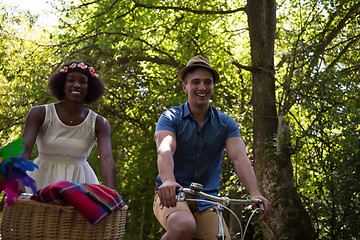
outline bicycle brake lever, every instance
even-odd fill
[[[230,199],[227,197],[222,197],[222,202],[223,200],[222,204],[225,206],[228,206],[230,203]]]
[[[261,211],[264,211],[264,205],[261,199],[260,202],[261,203],[256,203],[257,208],[261,209]]]
[[[185,192],[181,191],[180,187],[178,190],[177,188],[177,193],[178,193],[177,197],[177,201],[185,201]]]
[[[257,206],[260,210],[261,208],[261,211],[264,211],[264,207],[263,204],[257,204]]]

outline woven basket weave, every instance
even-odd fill
[[[101,240],[105,239],[118,240],[122,239],[125,229],[126,216],[127,206],[124,207],[112,213],[95,226],[92,225],[71,206],[63,206],[54,204],[44,203],[28,199],[30,197],[21,197],[10,206],[5,205],[2,215],[1,228],[1,240],[36,240],[40,239],[77,240]]]

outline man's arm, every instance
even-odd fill
[[[239,178],[251,196],[251,198],[257,198],[262,200],[264,204],[264,212],[260,219],[260,220],[265,221],[270,211],[271,205],[269,201],[261,195],[258,186],[255,174],[250,161],[246,153],[246,149],[245,145],[243,141],[240,137],[234,137],[226,140],[225,144],[227,152],[234,166],[236,172]]]
[[[162,183],[157,192],[159,196],[161,205],[167,207],[176,207],[176,193],[175,191],[177,187],[182,187],[176,181],[174,174],[174,163],[173,156],[176,149],[176,138],[175,133],[170,131],[160,130],[155,133],[155,140],[157,148],[158,159],[157,161],[158,169]]]

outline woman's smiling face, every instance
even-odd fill
[[[84,101],[84,100],[88,93],[88,76],[80,72],[71,72],[67,73],[66,79],[64,87],[65,97],[66,98],[70,100],[78,102],[80,101]]]

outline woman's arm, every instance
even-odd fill
[[[98,149],[100,157],[100,161],[102,172],[103,179],[106,186],[113,189],[116,189],[116,173],[114,160],[112,155],[111,136],[111,128],[109,123],[106,118],[102,117],[103,116],[98,115],[96,119],[96,124],[95,128],[97,140]]]
[[[25,126],[24,130],[21,137],[25,139],[26,140],[22,143],[25,148],[24,152],[19,156],[21,157],[30,160],[31,155],[35,142],[36,138],[43,123],[45,118],[45,106],[41,105],[43,106],[36,106],[32,108],[31,109],[28,114],[26,119]],[[19,185],[19,191],[23,192],[27,192],[26,191],[24,187],[20,182]]]
[[[32,108],[31,109],[28,114],[26,120],[25,127],[22,136],[25,140],[23,143],[25,149],[23,153],[20,156],[28,160],[30,160],[31,155],[35,142],[36,138],[45,118],[45,106],[41,105],[43,106],[36,106]]]

